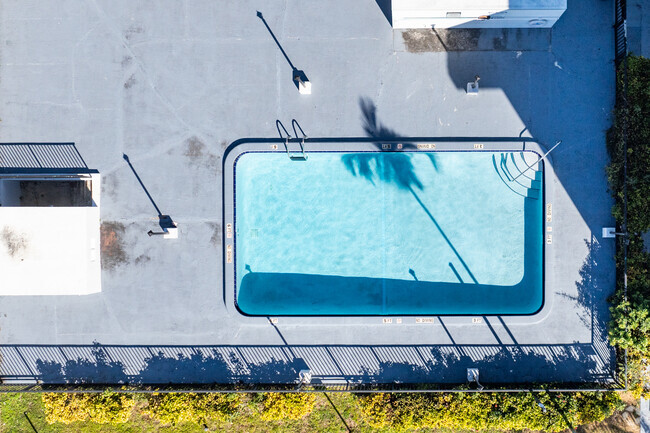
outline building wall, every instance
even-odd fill
[[[566,0],[515,2],[501,1],[483,2],[476,0],[451,2],[447,1],[393,0],[392,5],[392,23],[394,29],[427,28],[520,28],[538,27],[545,28],[552,27],[566,9]]]

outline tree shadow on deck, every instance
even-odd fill
[[[59,384],[90,385],[106,384],[115,385],[177,385],[251,383],[272,384],[292,384],[296,382],[300,370],[309,368],[302,358],[286,356],[287,359],[276,359],[273,349],[266,350],[267,360],[256,362],[248,362],[240,349],[225,350],[221,347],[165,347],[151,355],[155,347],[140,346],[122,347],[95,345],[91,346],[72,346],[67,349],[75,352],[91,350],[89,354],[62,362],[57,359],[36,359],[32,369],[24,356],[19,357],[24,361],[23,372],[17,376],[24,378],[32,377],[44,384],[55,385]],[[48,350],[58,346],[47,346],[39,356],[51,358],[53,353],[67,357],[65,350],[61,347],[54,351]],[[118,361],[109,360],[117,356],[124,357]],[[30,347],[38,351],[39,347]]]
[[[593,357],[594,350],[587,345],[574,345],[546,347],[540,346],[529,347],[513,346],[437,346],[431,348],[426,361],[418,363],[383,361],[375,372],[364,370],[360,374],[363,383],[388,383],[392,382],[421,383],[466,383],[467,368],[479,368],[482,384],[539,383],[541,377],[549,377],[554,382],[588,382],[603,378],[584,373],[597,367]]]
[[[91,349],[91,356],[88,358],[79,356],[74,359],[69,359],[62,363],[52,360],[46,360],[36,359],[36,366],[37,370],[40,374],[40,380],[46,383],[92,384],[109,383],[118,384],[122,384],[128,381],[127,375],[124,371],[124,364],[120,361],[113,361],[109,359],[106,353],[99,344],[94,344]]]
[[[176,356],[166,356],[162,351],[146,359],[144,367],[139,373],[136,380],[140,383],[168,383],[183,384],[200,383],[206,380],[211,383],[228,383],[232,381],[233,376],[228,364],[220,353],[215,350],[209,355],[205,355],[201,350],[188,355],[179,352]]]
[[[609,314],[607,298],[612,289],[603,281],[603,274],[599,264],[612,259],[602,248],[596,236],[592,235],[591,239],[584,239],[588,252],[579,271],[580,280],[575,283],[578,294],[572,294],[564,292],[560,295],[577,303],[579,309],[576,313],[584,325],[591,329],[591,341],[598,355],[604,363],[611,363],[613,369],[615,363],[614,348],[610,346],[607,339]]]
[[[212,385],[260,384],[265,385],[296,385],[300,369],[309,369],[313,377],[312,383],[381,384],[425,384],[448,388],[466,384],[466,368],[479,368],[483,384],[509,384],[513,387],[525,387],[531,383],[566,383],[589,382],[611,386],[614,382],[610,364],[601,362],[593,345],[577,343],[561,345],[459,345],[350,346],[335,345],[283,346],[114,346],[97,344],[85,346],[0,346],[2,360],[2,380],[27,383],[37,381],[44,385],[81,385],[97,387],[129,385],[140,386],[172,386],[183,389]]]

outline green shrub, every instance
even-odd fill
[[[639,233],[650,230],[650,178],[647,171],[650,163],[650,124],[647,120],[650,116],[650,59],[631,56],[628,59],[628,77],[627,110],[623,103],[623,70],[619,69],[617,76],[617,97],[614,124],[613,128],[609,131],[607,141],[611,162],[607,170],[611,188],[615,199],[613,214],[620,223],[623,218],[623,170],[625,153],[623,143],[623,123],[627,119],[628,165],[628,221],[629,231],[633,233]]]
[[[262,402],[261,419],[268,421],[275,421],[287,419],[295,420],[300,419],[310,414],[314,408],[316,400],[316,396],[312,393],[290,392],[292,393],[279,393],[269,392],[262,395]]]
[[[578,404],[576,416],[578,424],[584,424],[597,421],[601,421],[612,415],[615,410],[621,410],[624,405],[617,393],[613,392],[603,392],[601,393],[580,393],[577,400]]]
[[[46,393],[42,396],[47,422],[51,424],[59,422],[67,424],[78,421],[91,421],[103,424],[117,424],[127,422],[134,406],[134,400],[132,395],[107,391],[101,394],[81,393]]]
[[[628,389],[636,399],[641,397],[650,398],[650,392],[646,389],[645,384],[650,382],[650,359],[638,357],[628,357]]]
[[[628,378],[630,387],[637,396],[643,393],[647,375],[645,358],[650,357],[650,304],[646,299],[650,299],[650,254],[645,252],[641,234],[650,230],[650,127],[650,69],[650,59],[630,56],[628,60],[628,79],[627,108],[624,103],[624,71],[621,66],[617,72],[617,96],[614,123],[607,136],[607,144],[611,162],[607,169],[608,177],[615,204],[612,212],[620,227],[624,219],[624,164],[627,157],[628,227],[629,234],[627,275],[628,287],[628,302],[623,299],[624,242],[618,242],[616,258],[618,281],[616,295],[612,298],[611,317],[609,328],[610,342],[619,348],[628,350]],[[624,125],[627,121],[627,154],[624,149]]]
[[[631,294],[636,294],[641,298],[650,298],[650,254],[643,249],[645,248],[642,237],[632,234],[629,240],[628,251],[628,292]],[[622,268],[623,256],[622,251],[617,256],[617,262]]]
[[[614,306],[610,308],[612,314],[609,332],[610,343],[623,349],[630,349],[633,356],[637,351],[640,355],[649,353],[650,343],[650,301],[643,299],[638,299],[638,297],[633,295],[633,301],[621,301]]]
[[[502,430],[518,430],[527,429],[556,432],[564,430],[568,427],[567,422],[574,427],[580,424],[602,420],[620,408],[620,399],[615,392],[599,393],[542,393],[535,396],[530,393],[479,393],[391,394],[364,395],[359,397],[360,411],[365,421],[374,428],[389,428],[394,431],[402,431],[425,428],[432,429],[466,429],[481,431],[497,429]],[[546,413],[537,405],[537,400],[546,407]]]
[[[146,396],[148,404],[143,413],[164,424],[175,424],[188,422],[201,423],[207,421],[222,421],[228,419],[236,413],[241,401],[239,395],[234,393],[157,393]]]

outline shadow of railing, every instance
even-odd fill
[[[435,384],[443,388],[451,388],[466,383],[466,367],[480,368],[482,381],[486,384],[506,383],[526,389],[532,383],[596,383],[604,387],[617,385],[610,363],[602,361],[590,343],[547,345],[406,345],[376,346],[354,345],[230,346],[124,346],[95,344],[91,345],[0,345],[0,377],[3,383],[38,383],[44,385],[107,385],[126,384],[138,386],[157,385],[178,385],[190,389],[199,385],[276,384],[296,384],[299,370],[311,369],[313,384],[389,384],[402,383]]]
[[[0,146],[0,174],[5,173],[15,174],[28,173],[85,173],[90,172],[85,162],[78,151],[74,143],[2,143]]]

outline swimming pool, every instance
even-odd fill
[[[513,180],[536,154],[525,152],[404,151],[400,152],[310,152],[306,161],[291,160],[282,152],[249,151],[239,154],[234,164],[233,230],[234,240],[232,251],[236,306],[242,314],[256,316],[449,315],[520,315],[536,313],[543,305],[543,165],[536,166],[517,179]]]

